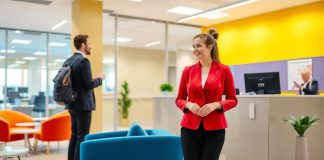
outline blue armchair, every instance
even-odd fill
[[[91,159],[100,160],[183,160],[182,149],[181,144],[180,137],[172,135],[169,131],[163,130],[145,130],[148,135],[144,136],[127,136],[128,131],[122,131],[92,134],[85,137],[85,141],[81,143],[80,158],[82,160],[93,160]]]

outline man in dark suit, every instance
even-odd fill
[[[66,105],[66,109],[68,109],[71,116],[72,133],[69,145],[68,152],[68,160],[79,160],[80,152],[80,143],[84,141],[85,136],[89,133],[91,120],[91,114],[94,109],[95,111],[95,97],[93,89],[101,85],[102,85],[102,80],[106,79],[104,74],[100,74],[96,77],[92,77],[90,62],[86,57],[86,55],[90,55],[91,45],[87,35],[78,35],[74,37],[74,45],[77,51],[74,54],[74,55],[67,59],[65,63],[72,64],[72,88],[77,92],[77,96],[76,101],[70,104]]]
[[[307,69],[305,69],[301,71],[301,76],[304,82],[301,85],[295,82],[294,81],[296,88],[300,89],[299,90],[299,94],[302,95],[315,95],[319,94],[319,90],[318,81],[312,78],[311,75],[310,71]]]

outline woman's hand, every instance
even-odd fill
[[[198,104],[190,102],[187,102],[185,105],[185,107],[193,113],[197,115],[198,115],[198,113],[200,109],[200,106],[199,108]]]
[[[204,117],[211,113],[213,111],[217,109],[221,109],[222,107],[220,103],[219,102],[216,102],[212,103],[206,104],[201,108],[200,109],[198,113],[198,116]]]

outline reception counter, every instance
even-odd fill
[[[313,126],[307,130],[305,135],[308,139],[308,143],[309,159],[314,160],[324,160],[324,121],[324,96],[296,96],[266,95],[248,95],[246,96],[238,96],[238,103],[237,107],[226,112],[227,121],[229,127],[226,131],[226,138],[224,147],[222,153],[222,160],[294,160],[295,146],[295,141],[297,134],[291,126],[283,121],[291,114],[295,116],[306,115],[319,115],[322,119],[318,122],[321,124]],[[168,129],[175,134],[180,135],[180,124],[182,113],[175,105],[175,97],[153,97],[153,127],[156,128]]]

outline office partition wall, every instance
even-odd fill
[[[71,55],[70,35],[25,30],[15,29],[0,29],[0,48],[1,52],[0,57],[0,87],[1,91],[0,98],[1,109],[10,109],[19,111],[32,116],[49,116],[64,109],[53,103],[53,84],[52,80],[67,57],[67,55]]]

